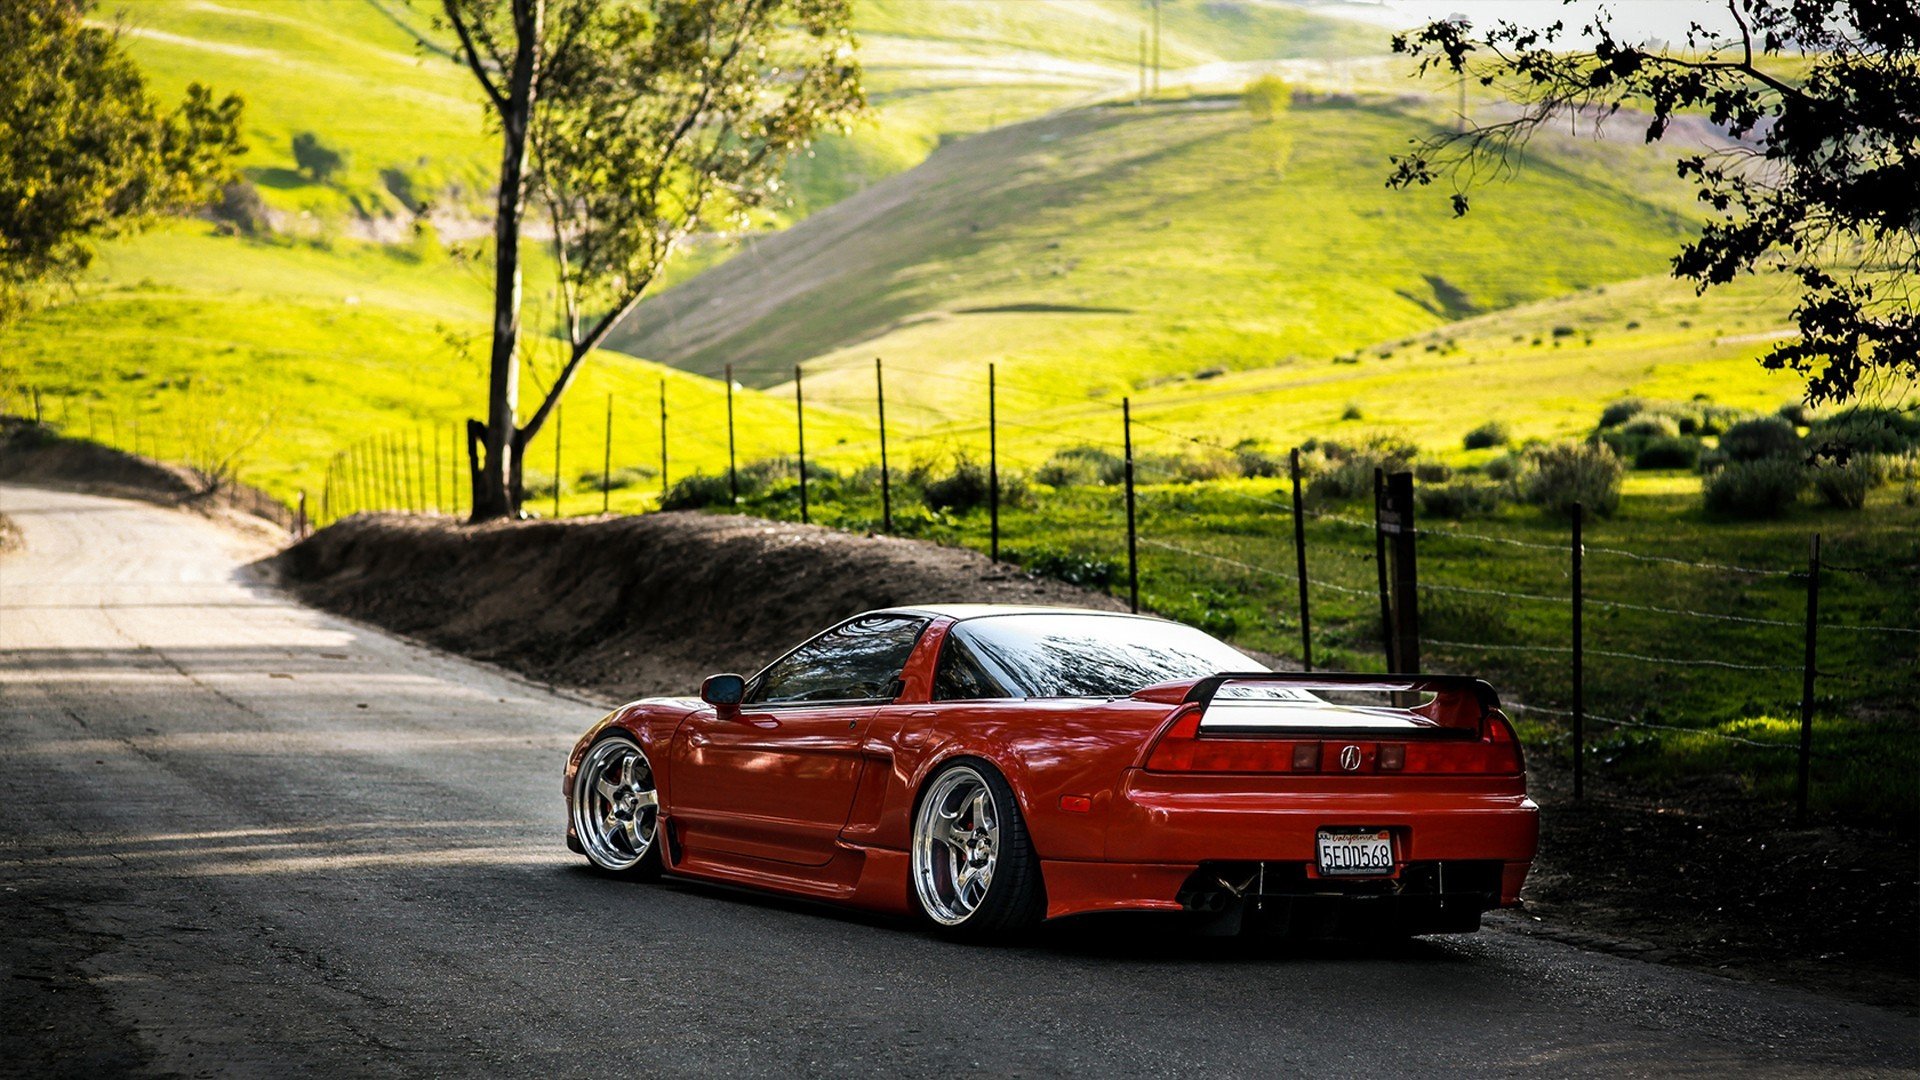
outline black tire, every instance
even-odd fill
[[[914,807],[908,889],[923,920],[940,935],[967,940],[1003,940],[1035,926],[1045,917],[1046,903],[1042,871],[1014,791],[997,769],[982,759],[968,757],[944,763],[925,781]],[[990,872],[982,894],[970,904],[955,900],[952,882],[963,856],[951,842],[934,840],[929,830],[938,813],[929,809],[930,800],[950,801],[963,786],[969,800],[983,787],[988,798],[997,838],[991,845]],[[978,838],[982,823],[973,819],[970,831]],[[960,895],[969,895],[968,888],[959,888]]]
[[[636,741],[624,731],[613,731],[595,742],[582,758],[569,803],[570,820],[581,851],[594,871],[606,876],[627,880],[653,881],[662,874],[660,815],[650,762]],[[615,798],[600,793],[597,781],[605,778],[620,794]]]

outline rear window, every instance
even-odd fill
[[[949,633],[935,681],[935,699],[1102,697],[1123,697],[1149,685],[1231,672],[1265,671],[1267,667],[1201,631],[1175,623],[1125,616],[1038,613],[988,616],[960,621]]]

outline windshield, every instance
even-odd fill
[[[957,622],[950,635],[947,649],[977,665],[981,679],[1003,692],[976,695],[1038,698],[1057,697],[1122,697],[1154,684],[1231,672],[1266,671],[1267,667],[1199,630],[1175,623],[1119,615],[1038,613],[988,616]]]

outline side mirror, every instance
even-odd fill
[[[703,702],[723,709],[736,708],[743,702],[747,681],[740,674],[724,673],[710,676],[703,681],[700,696]]]

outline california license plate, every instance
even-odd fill
[[[1345,830],[1323,829],[1317,832],[1317,870],[1323,876],[1381,876],[1393,873],[1394,859],[1390,834],[1387,830]]]

